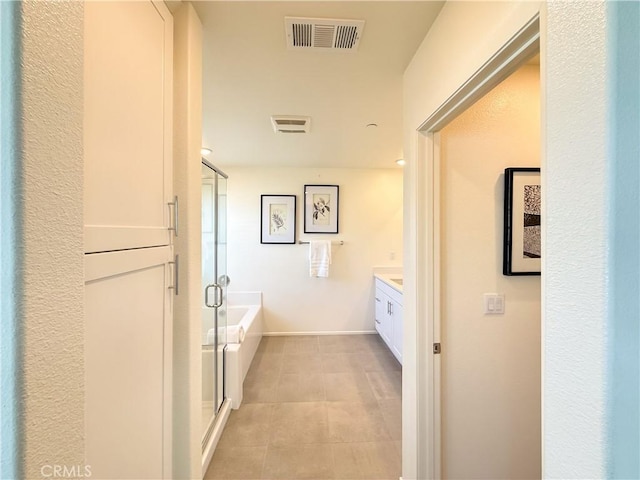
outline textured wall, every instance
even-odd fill
[[[546,141],[546,151],[542,162],[544,199],[543,206],[543,265],[544,325],[543,348],[543,409],[544,478],[605,478],[605,401],[607,326],[608,227],[607,136],[607,73],[606,2],[548,2],[543,25],[543,137]]]
[[[25,477],[40,478],[42,466],[55,464],[71,466],[84,464],[83,437],[84,406],[83,385],[83,297],[82,208],[83,162],[82,156],[83,6],[81,2],[48,2],[26,1],[22,4],[22,65],[23,195],[20,200],[23,208],[23,268],[25,297],[21,307],[24,313],[24,451]]]
[[[173,465],[175,478],[198,478],[201,474],[201,407],[201,344],[200,340],[201,306],[201,169],[200,155],[202,130],[202,26],[191,3],[183,3],[174,13],[174,193],[179,196],[180,214],[179,236],[175,238],[175,253],[180,256],[180,295],[174,298],[174,460]]]
[[[373,266],[401,265],[402,227],[402,169],[229,168],[224,171],[229,174],[228,189],[228,267],[231,291],[262,291],[265,332],[325,332],[374,331],[374,297]],[[297,239],[323,238],[334,240],[344,240],[344,246],[333,246],[329,278],[309,278],[308,245],[260,245],[260,194],[297,194]],[[340,189],[339,235],[315,235],[303,233],[303,188],[304,184],[338,184]],[[396,259],[390,260],[389,255],[393,250]]]
[[[442,440],[442,478],[470,479],[475,478],[512,479],[541,478],[540,331],[540,276],[509,277],[502,274],[504,168],[510,167],[535,167],[540,165],[540,75],[538,66],[525,66],[518,70],[441,130],[441,229],[442,309],[441,338],[443,347],[441,356]],[[483,295],[492,292],[505,294],[505,313],[501,315],[483,315]]]

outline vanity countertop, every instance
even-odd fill
[[[374,277],[378,279],[386,284],[400,293],[403,293],[403,277],[402,273],[388,273],[374,273]]]

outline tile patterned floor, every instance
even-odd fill
[[[264,337],[260,345],[244,384],[244,399],[241,408],[232,412],[204,479],[245,480],[257,479],[276,480],[398,480],[401,470],[401,367],[378,335],[347,335],[343,336],[312,336]]]

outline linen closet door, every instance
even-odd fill
[[[165,245],[170,244],[170,219],[174,213],[172,203],[172,67],[173,33],[172,18],[163,2],[139,1],[120,2],[85,2],[84,109],[85,198],[84,203],[85,232],[85,253]]]
[[[85,182],[84,187],[85,251],[85,462],[91,466],[93,479],[159,479],[172,477],[172,309],[177,263],[173,258],[172,235],[177,222],[177,205],[172,196],[172,79],[173,19],[163,2],[139,1],[120,2],[85,2],[84,128]]]

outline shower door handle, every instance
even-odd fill
[[[223,290],[221,285],[219,284],[214,284],[214,286],[219,294],[216,302],[213,307],[218,308],[222,306],[223,300]]]
[[[209,290],[217,286],[217,284],[210,284],[206,286],[205,291],[205,305],[209,308],[217,308],[215,303],[211,304],[209,302]]]
[[[205,288],[205,305],[210,308],[218,308],[222,306],[223,300],[223,290],[221,285],[216,283],[210,284]],[[209,303],[209,289],[214,288],[216,292],[214,295],[214,303]]]

